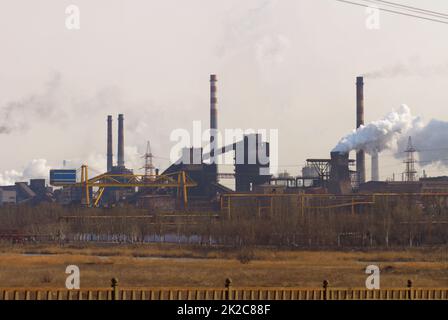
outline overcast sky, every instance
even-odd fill
[[[0,182],[24,174],[32,160],[40,165],[40,170],[61,166],[64,159],[76,164],[84,162],[101,171],[105,166],[106,115],[125,113],[127,156],[135,170],[142,164],[138,154],[144,151],[146,141],[150,139],[157,166],[165,168],[173,142],[168,139],[171,131],[177,128],[192,129],[192,120],[201,120],[208,127],[209,115],[209,74],[216,73],[218,77],[219,128],[279,129],[279,167],[297,175],[306,158],[326,157],[341,137],[351,131],[355,124],[355,77],[361,74],[399,67],[418,70],[406,75],[365,79],[365,122],[377,119],[405,102],[415,114],[427,119],[448,120],[448,58],[447,25],[382,13],[379,30],[366,29],[366,9],[330,0],[131,0],[42,0],[38,1],[2,0],[0,4],[0,116]],[[386,152],[380,158],[382,178],[403,172],[403,164]],[[399,2],[448,13],[448,3],[443,0],[402,0]],[[72,3],[80,8],[80,30],[67,30],[65,8]],[[447,174],[448,169],[428,168],[430,174]]]

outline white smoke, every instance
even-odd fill
[[[11,185],[16,182],[23,181],[27,181],[30,179],[37,179],[35,178],[44,179],[48,179],[50,167],[47,163],[47,160],[43,159],[33,159],[27,164],[23,170],[7,170],[0,174],[0,185]]]
[[[409,131],[413,126],[417,118],[413,117],[408,106],[402,105],[397,111],[393,110],[382,119],[361,126],[349,134],[342,138],[333,150],[339,152],[347,153],[353,150],[363,150],[370,154],[375,150],[379,152],[386,149],[396,149],[397,143],[400,135]]]
[[[430,120],[426,125],[422,120],[418,119],[418,121],[415,121],[412,129],[407,132],[406,136],[399,137],[398,146],[398,150],[402,151],[406,149],[409,135],[412,139],[413,146],[417,151],[419,159],[419,165],[423,167],[431,165],[442,166],[448,167],[448,122],[434,119]],[[405,155],[403,152],[395,154],[397,158],[401,158]]]
[[[0,186],[11,185],[12,185],[16,182],[21,180],[23,176],[23,173],[15,170],[7,170],[2,173],[0,173]]]
[[[408,138],[411,137],[413,146],[418,154],[418,164],[422,167],[434,165],[441,167],[448,167],[448,122],[440,120],[433,119],[425,123],[422,118],[413,116],[410,110],[406,105],[402,105],[397,111],[393,110],[382,119],[364,125],[343,137],[332,151],[342,152],[346,153],[355,150],[363,150],[371,155],[374,150],[382,151],[387,149],[394,151],[394,156],[398,159],[403,158],[408,144]]]
[[[41,179],[49,179],[49,171],[53,168],[57,168],[54,166],[50,166],[46,159],[33,159],[21,170],[13,169],[7,170],[0,174],[0,186],[11,185],[17,182],[26,182],[32,179],[40,178]],[[107,166],[107,162],[106,155],[101,153],[92,153],[83,159],[79,158],[65,160],[65,169],[78,169],[84,164],[88,165],[89,171],[89,177],[93,177],[106,172]],[[126,167],[133,170],[136,174],[141,173],[144,162],[143,155],[145,151],[137,146],[125,146],[125,159]]]

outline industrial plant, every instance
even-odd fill
[[[123,114],[119,114],[117,119],[118,137],[116,162],[114,161],[113,116],[107,115],[106,147],[107,171],[99,175],[94,176],[90,173],[88,163],[79,168],[52,169],[49,173],[49,186],[45,184],[45,179],[33,179],[29,182],[18,182],[13,185],[0,187],[0,206],[43,203],[44,202],[57,203],[66,206],[77,206],[107,208],[128,205],[154,212],[214,212],[217,216],[230,215],[232,205],[252,200],[253,211],[258,213],[271,210],[276,197],[290,197],[297,200],[297,207],[305,208],[313,205],[317,198],[320,206],[329,207],[346,207],[355,212],[366,206],[366,201],[354,201],[360,197],[368,197],[376,194],[407,195],[435,194],[439,195],[448,194],[448,177],[424,177],[417,179],[415,165],[415,149],[412,143],[412,137],[408,138],[402,181],[380,181],[379,176],[380,167],[379,162],[380,153],[378,149],[371,151],[371,180],[366,177],[366,152],[362,149],[356,149],[356,159],[349,158],[349,150],[331,150],[328,158],[308,158],[300,176],[293,176],[282,174],[275,176],[269,173],[270,162],[269,157],[270,141],[262,141],[261,134],[246,134],[239,141],[225,146],[219,146],[213,133],[219,130],[217,76],[212,74],[210,78],[210,151],[205,153],[204,148],[184,147],[180,158],[163,171],[155,167],[149,143],[144,158],[144,174],[137,174],[130,168],[126,167],[124,150],[125,142],[125,119]],[[364,127],[364,77],[356,77],[356,130]],[[234,161],[234,173],[221,173],[216,158],[227,153],[232,153]],[[235,179],[235,190],[231,189],[220,182],[225,179]]]

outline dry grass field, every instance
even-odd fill
[[[226,277],[232,278],[234,286],[275,286],[320,287],[324,279],[328,279],[332,287],[363,287],[366,279],[365,267],[373,263],[381,268],[381,287],[405,287],[407,279],[412,279],[415,287],[448,287],[448,248],[443,248],[383,251],[322,251],[282,250],[267,248],[258,248],[253,251],[252,261],[245,263],[240,262],[241,252],[233,250],[213,249],[171,245],[81,245],[52,246],[48,245],[0,245],[0,287],[64,287],[66,275],[65,270],[66,266],[72,264],[79,266],[81,273],[81,286],[85,288],[90,287],[109,287],[111,277],[118,277],[120,286],[127,287],[187,287],[191,286],[212,287],[222,287]]]

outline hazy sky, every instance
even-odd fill
[[[33,159],[44,169],[61,166],[63,160],[71,160],[73,164],[88,163],[99,171],[105,167],[106,115],[125,113],[127,156],[135,170],[142,164],[138,154],[144,151],[146,141],[150,139],[157,166],[166,167],[170,149],[175,144],[168,139],[172,130],[178,128],[192,129],[192,120],[201,120],[208,127],[209,115],[209,73],[218,74],[219,128],[250,128],[279,129],[279,168],[297,174],[307,157],[327,157],[340,138],[353,129],[355,122],[355,76],[386,69],[409,69],[414,71],[402,76],[365,79],[365,122],[375,120],[405,102],[415,114],[427,119],[448,120],[448,43],[446,39],[448,25],[417,20],[412,18],[382,13],[379,30],[366,29],[365,23],[367,15],[363,8],[340,3],[333,0],[156,0],[42,0],[38,1],[0,0],[0,147],[0,182],[30,169],[29,164]],[[386,152],[380,156],[381,178],[402,172],[403,164]],[[401,3],[448,12],[448,3],[443,0],[400,0]],[[80,8],[80,30],[67,30],[65,9],[72,3]],[[445,168],[428,168],[428,174],[448,174]],[[1,132],[1,125],[9,129]]]

